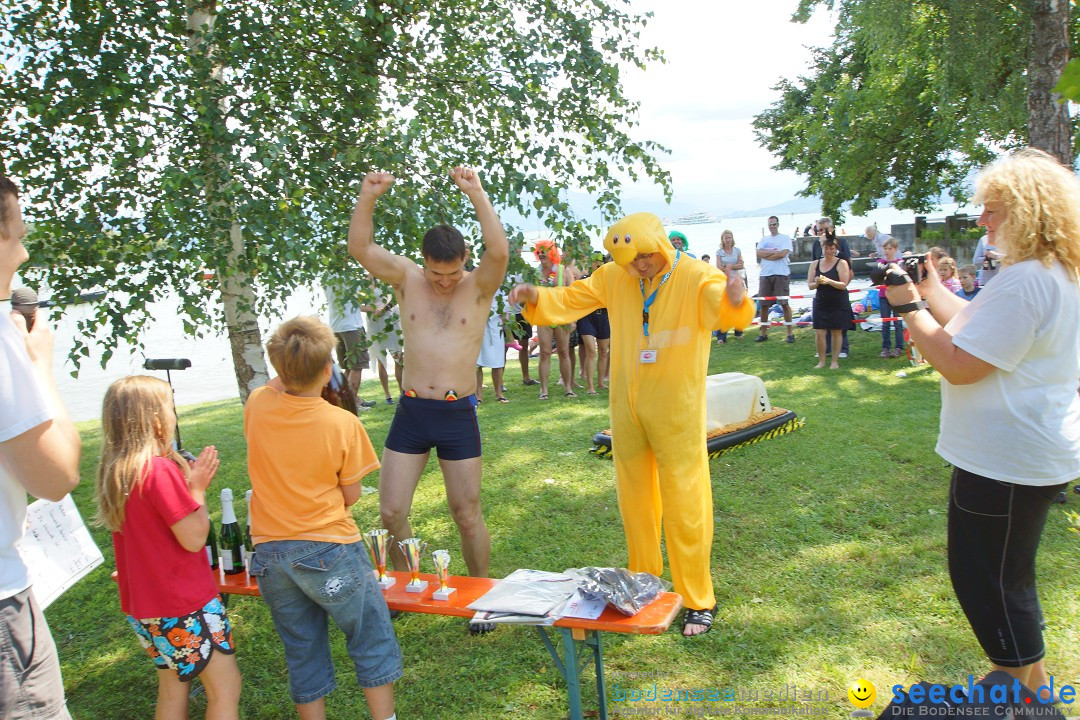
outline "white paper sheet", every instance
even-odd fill
[[[562,609],[560,617],[576,618],[594,620],[598,618],[603,612],[607,604],[606,600],[599,598],[586,597],[579,588],[565,605]]]
[[[103,556],[90,534],[69,494],[60,502],[37,500],[28,506],[26,532],[18,547],[28,567],[34,595],[43,610],[79,580],[103,562]]]
[[[492,587],[487,593],[468,605],[471,610],[490,612],[529,615],[542,617],[550,614],[573,594],[577,586],[577,580],[563,574],[536,570],[520,569],[511,574]]]

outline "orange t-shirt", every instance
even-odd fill
[[[264,386],[252,392],[245,407],[245,435],[248,446],[248,469],[252,490],[251,515],[253,543],[283,540],[308,540],[346,544],[360,541],[360,534],[339,487],[356,483],[380,466],[376,453],[358,417],[317,397],[297,397]]]

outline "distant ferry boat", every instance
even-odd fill
[[[709,224],[717,222],[716,218],[706,212],[696,212],[675,219],[672,224],[679,225]]]

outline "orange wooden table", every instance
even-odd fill
[[[556,667],[567,684],[571,720],[582,720],[581,693],[581,673],[590,660],[595,668],[600,720],[607,720],[606,691],[604,679],[601,634],[605,632],[640,634],[659,634],[666,631],[682,606],[682,597],[675,593],[665,592],[634,616],[625,616],[608,606],[597,620],[566,618],[558,619],[552,627],[561,635],[563,652],[561,657],[546,626],[534,626],[548,650]],[[499,583],[498,579],[451,576],[448,584],[456,590],[447,601],[435,601],[431,595],[440,586],[435,575],[421,574],[420,578],[428,581],[428,587],[419,593],[409,593],[404,589],[411,576],[405,572],[387,572],[398,581],[382,592],[391,610],[471,618],[476,612],[466,607]],[[257,582],[245,573],[225,575],[219,571],[219,590],[224,594],[259,596]]]

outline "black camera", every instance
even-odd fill
[[[908,255],[896,261],[885,264],[880,264],[870,272],[871,281],[876,285],[902,285],[908,282],[920,283],[926,275],[925,265],[926,261],[925,255]],[[888,273],[891,268],[896,268],[901,271],[902,275]]]

